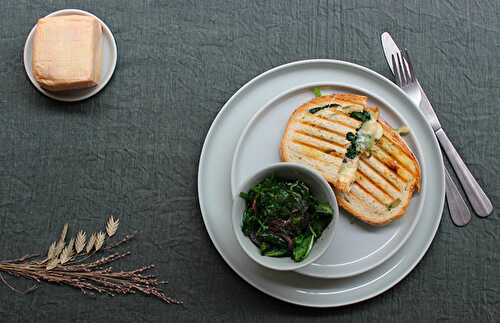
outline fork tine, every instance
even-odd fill
[[[398,64],[400,69],[400,73],[402,77],[403,81],[403,86],[406,86],[410,81],[410,79],[407,71],[406,66],[403,61],[401,53],[398,53]]]
[[[411,62],[411,61],[408,50],[405,47],[404,54],[404,59],[405,59],[409,69],[411,80],[413,82],[417,81],[416,80],[416,77],[413,66]]]
[[[401,79],[399,67],[397,66],[395,56],[393,53],[391,57],[392,59],[392,65],[395,76],[397,82],[400,87],[402,86],[402,81]]]

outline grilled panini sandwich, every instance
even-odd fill
[[[300,106],[291,116],[281,142],[280,151],[282,161],[297,162],[313,168],[320,172],[330,184],[334,187],[339,205],[357,218],[371,225],[382,225],[387,224],[400,217],[405,213],[414,191],[420,190],[420,170],[418,162],[414,155],[398,133],[379,117],[378,107],[368,107],[367,97],[353,94],[336,94],[318,97]]]

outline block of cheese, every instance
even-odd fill
[[[36,79],[42,88],[52,91],[60,91],[86,88],[96,86],[100,78],[102,47],[102,26],[95,17],[79,15],[68,15],[66,16],[56,16],[39,19],[34,35],[32,49],[32,71]]]

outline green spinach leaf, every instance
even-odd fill
[[[264,252],[265,257],[266,256],[273,257],[282,257],[290,255],[288,249],[284,248],[280,248],[282,249],[275,249]]]
[[[318,201],[313,195],[308,186],[303,181],[285,179],[274,176],[269,176],[246,192],[240,193],[240,197],[244,199],[246,207],[243,216],[241,228],[243,233],[260,249],[261,254],[266,256],[279,257],[290,256],[296,261],[301,261],[306,258],[313,246],[314,242],[322,233],[331,221],[333,217],[333,211],[328,203]]]
[[[322,106],[309,109],[309,112],[312,114],[314,114],[322,110],[330,108],[340,107],[340,105],[338,104],[332,103],[334,104],[330,104]]]
[[[319,202],[315,205],[315,209],[316,213],[323,214],[332,215],[333,217],[333,211],[331,207],[328,203],[324,202]]]
[[[363,122],[365,122],[371,119],[371,114],[367,111],[363,111],[359,112],[357,111],[355,112],[351,112],[349,115],[353,118]]]
[[[306,258],[310,252],[312,248],[314,241],[314,234],[312,233],[307,234],[309,235],[301,235],[295,238],[294,240],[294,244],[293,255],[292,257],[295,262],[299,262]]]

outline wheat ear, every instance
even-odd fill
[[[77,235],[76,237],[75,244],[75,249],[77,254],[78,254],[83,251],[84,247],[85,249],[86,239],[86,234],[84,231],[80,230]]]
[[[94,247],[94,246],[96,239],[96,233],[92,233],[92,234],[89,239],[86,246],[86,253],[89,254],[92,250]]]
[[[97,234],[95,242],[95,249],[96,251],[100,250],[104,243],[106,236],[106,234],[101,231]]]
[[[106,227],[106,231],[109,237],[113,236],[116,232],[118,228],[119,224],[119,219],[116,219],[112,216],[110,216],[107,222]]]

